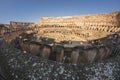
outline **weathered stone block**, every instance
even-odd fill
[[[83,64],[74,65],[68,64],[61,64],[56,62],[43,59],[39,58],[40,57],[33,56],[29,54],[24,54],[20,51],[16,49],[11,46],[6,42],[4,40],[0,40],[0,66],[2,69],[4,75],[7,80],[119,80],[120,78],[120,74],[119,76],[120,70],[120,56],[107,60],[104,62],[99,63]]]

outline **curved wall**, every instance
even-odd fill
[[[0,39],[0,66],[4,75],[6,79],[4,80],[119,80],[120,78],[120,74],[119,76],[120,70],[120,56],[116,57],[117,58],[110,59],[104,62],[99,63],[83,64],[74,65],[68,64],[61,64],[56,62],[43,59],[33,56],[29,54],[24,54],[18,50],[14,48],[7,43],[3,40]]]
[[[83,41],[90,40],[90,38],[95,39],[107,36],[109,34],[116,33],[114,32],[119,32],[120,30],[120,11],[116,11],[118,12],[114,12],[106,14],[97,14],[93,15],[77,16],[60,17],[46,17],[40,18],[39,22],[38,24],[40,29],[38,30],[41,30],[37,32],[39,32],[39,35],[43,35],[43,36],[55,38],[59,39],[63,40],[61,39],[72,40],[78,40]],[[60,34],[59,36],[62,36],[57,38],[57,37],[58,35],[55,34]],[[100,33],[102,34],[99,34]],[[65,35],[67,36],[64,36]],[[74,36],[76,37],[73,37]]]
[[[114,32],[119,31],[114,28],[120,28],[120,11],[117,12],[114,12],[106,14],[100,14],[92,15],[78,16],[61,17],[55,17],[57,18],[51,17],[46,17],[40,18],[38,25],[51,25],[66,26],[81,26],[83,28],[92,28],[96,29],[99,28],[97,29],[101,28],[106,31],[108,30],[112,32]]]

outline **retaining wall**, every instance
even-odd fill
[[[18,50],[9,45],[5,40],[1,39],[0,40],[0,65],[2,69],[2,71],[4,75],[7,80],[119,80],[120,78],[120,74],[119,76],[120,70],[120,56],[113,58],[110,59],[104,62],[99,63],[83,64],[74,65],[68,64],[61,64],[56,62],[43,59],[39,58],[40,57],[33,56],[29,54],[25,54],[21,53],[22,52]]]

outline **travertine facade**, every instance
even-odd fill
[[[14,48],[9,44],[2,38],[0,38],[0,67],[5,77],[5,80],[24,80],[22,79],[31,80],[49,80],[47,79],[54,80],[52,79],[61,80],[94,80],[98,79],[103,80],[119,80],[120,78],[120,74],[119,76],[120,70],[120,56],[109,59],[104,62],[85,64],[79,64],[75,65],[69,64],[63,64],[52,61],[51,61],[33,56],[30,54],[24,54],[19,50]],[[40,35],[47,35],[53,36],[53,37],[58,39],[63,38],[61,39],[67,40],[69,37],[69,40],[73,40],[71,39],[77,40],[89,38],[99,37],[104,34],[109,34],[113,32],[119,32],[120,30],[120,20],[119,12],[115,12],[117,13],[111,13],[107,15],[113,14],[110,16],[114,16],[115,20],[112,22],[116,22],[113,25],[111,21],[109,25],[107,22],[108,20],[109,22],[112,18],[111,19],[106,17],[107,20],[105,22],[105,18],[96,20],[92,17],[93,18],[89,17],[88,18],[89,21],[90,19],[91,23],[87,23],[87,19],[85,17],[81,23],[80,23],[76,21],[73,23],[69,22],[69,20],[68,18],[68,22],[64,22],[62,25],[62,20],[60,23],[56,24],[56,23],[54,20],[50,22],[46,22],[47,20],[44,21],[39,24],[45,26],[40,26],[40,31],[39,29]],[[14,25],[13,23],[14,28],[18,28],[17,23],[15,23]],[[18,30],[17,31],[16,29],[15,34],[17,34]],[[99,23],[101,22],[105,23],[103,24]],[[23,23],[18,23],[19,24],[25,24]],[[72,18],[71,21],[73,21]],[[92,18],[93,19],[93,23],[92,20]],[[39,27],[37,28],[38,30],[39,28]],[[13,34],[10,35],[13,36]],[[68,36],[72,35],[71,36],[71,37]],[[25,30],[20,30],[23,31]]]
[[[35,23],[31,22],[18,22],[10,21],[10,26],[13,28],[18,28],[27,27],[31,27],[35,25]]]
[[[87,15],[85,16],[77,16],[61,17],[51,18],[53,17],[40,18],[39,24],[38,25],[40,26],[40,30],[39,35],[45,36],[48,37],[54,38],[58,41],[67,40],[80,41],[84,41],[88,40],[97,39],[103,37],[104,37],[109,34],[113,33],[118,32],[120,31],[120,11],[116,11],[118,12],[114,12],[106,14]]]
[[[62,17],[55,17],[57,18],[50,17],[46,17],[40,18],[39,23],[39,25],[58,25],[65,26],[69,25],[78,26],[100,26],[98,25],[107,26],[120,26],[120,11],[116,11],[118,12],[114,12],[107,14],[102,14],[90,15],[80,16],[76,16]]]

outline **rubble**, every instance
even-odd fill
[[[120,56],[112,58],[103,62],[98,63],[80,64],[73,65],[71,64],[66,64],[58,63],[54,61],[47,60],[39,58],[40,57],[33,56],[30,54],[24,54],[20,51],[14,48],[4,40],[2,39],[0,39],[0,66],[4,75],[7,80],[119,80],[120,78],[120,74],[119,76],[120,70]]]

